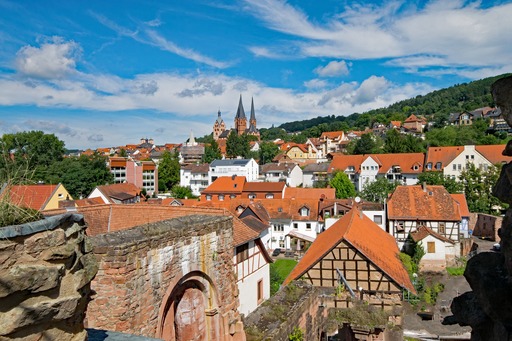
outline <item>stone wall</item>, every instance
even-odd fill
[[[498,233],[498,231],[503,222],[503,218],[501,217],[491,215],[487,214],[479,213],[476,216],[475,223],[473,231],[473,236],[484,238],[499,242],[500,240]]]
[[[245,340],[242,323],[237,310],[239,303],[235,276],[233,270],[233,226],[232,217],[196,215],[157,222],[133,228],[92,237],[93,249],[99,264],[98,274],[92,284],[95,294],[87,312],[87,326],[97,328],[165,339],[196,340],[186,335],[197,333],[205,335],[207,340]],[[194,320],[194,323],[174,319],[175,312],[184,312]]]
[[[83,322],[90,292],[90,282],[96,273],[97,267],[94,255],[90,253],[92,249],[85,234],[86,227],[82,216],[74,214],[66,214],[49,218],[37,222],[0,228],[0,340],[86,340],[86,334]]]

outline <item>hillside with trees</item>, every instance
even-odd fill
[[[435,91],[425,95],[401,101],[384,108],[377,109],[362,113],[354,113],[348,116],[340,116],[330,115],[323,117],[319,116],[311,119],[285,123],[276,128],[272,128],[262,131],[262,135],[279,135],[279,131],[294,132],[302,132],[309,137],[318,137],[323,131],[330,131],[356,129],[363,129],[370,126],[375,122],[386,124],[393,120],[403,121],[411,114],[418,114],[427,117],[439,127],[446,121],[450,113],[468,111],[487,106],[495,106],[490,92],[490,87],[493,82],[511,74],[504,74],[498,76],[486,78],[468,83],[458,84],[451,87]]]

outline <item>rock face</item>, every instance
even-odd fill
[[[90,283],[97,271],[97,263],[87,246],[85,231],[86,227],[82,215],[64,214],[39,221],[16,226],[0,227],[0,340],[87,340],[83,322],[90,292]]]
[[[448,324],[468,325],[472,327],[472,333],[471,340],[485,341],[512,340],[512,279],[512,209],[509,208],[503,220],[502,225],[498,233],[501,240],[501,253],[495,253],[487,252],[478,254],[469,260],[464,275],[473,290],[453,299],[451,308],[454,315],[446,318],[443,323]],[[495,82],[492,86],[492,92],[495,102],[501,109],[504,117],[508,124],[512,126],[512,77],[506,77]],[[493,195],[505,203],[512,204],[512,163],[503,166],[499,180],[493,189]],[[512,155],[512,144],[509,142],[503,155]]]

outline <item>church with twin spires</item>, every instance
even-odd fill
[[[220,110],[218,111],[218,115],[217,119],[214,124],[213,129],[213,137],[216,141],[220,139],[227,139],[230,133],[233,131],[240,135],[244,134],[256,136],[259,141],[260,135],[259,131],[256,127],[256,120],[255,116],[254,103],[253,99],[251,99],[251,111],[249,121],[249,128],[247,125],[247,117],[246,117],[242,101],[242,96],[241,94],[238,107],[234,121],[234,128],[226,130],[226,126],[221,116]]]

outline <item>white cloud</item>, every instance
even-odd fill
[[[321,89],[327,87],[329,83],[325,80],[317,79],[311,79],[311,80],[304,82],[304,86],[308,88],[309,89]]]
[[[317,74],[322,77],[329,77],[344,76],[349,74],[349,71],[347,63],[345,61],[341,60],[342,61],[333,61],[329,62],[326,66],[322,67],[322,66],[317,67],[314,71]]]
[[[467,68],[470,75],[475,68],[501,68],[508,65],[512,51],[512,35],[503,33],[512,31],[512,2],[489,7],[477,2],[434,0],[429,2],[423,7],[406,2],[388,1],[378,5],[372,4],[351,4],[338,13],[332,13],[330,17],[326,15],[321,23],[313,21],[301,9],[282,0],[246,0],[246,11],[258,19],[268,28],[299,38],[294,42],[301,51],[297,54],[306,57],[318,57],[341,58],[351,60],[391,58],[394,66],[401,66],[407,69],[441,67],[451,66]],[[275,49],[274,54],[278,55],[282,52]]]
[[[53,37],[48,42],[44,42],[40,47],[28,46],[22,47],[17,53],[15,63],[17,71],[27,76],[31,77],[47,79],[56,79],[64,77],[75,72],[76,62],[81,52],[80,46],[76,43],[72,41],[65,41],[58,37]]]

